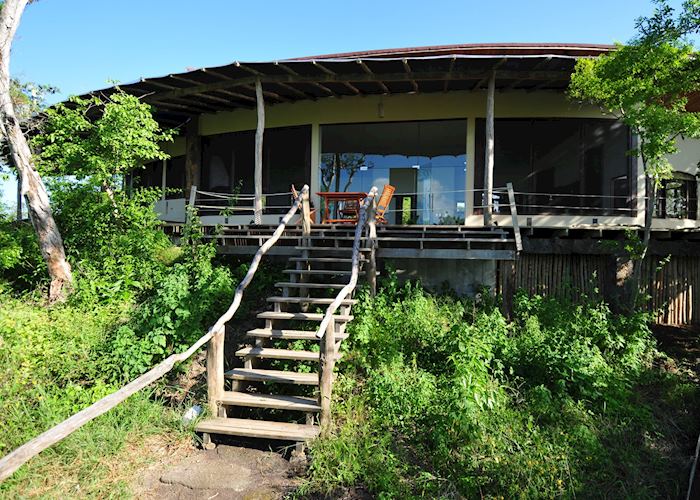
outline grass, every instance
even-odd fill
[[[47,308],[40,299],[35,300],[29,295],[18,297],[0,291],[0,424],[0,454],[5,454],[102,397],[118,389],[120,384],[107,382],[101,364],[105,344],[116,325],[127,320],[132,307],[128,304],[87,306],[66,304]],[[0,486],[0,496],[10,498],[52,497],[57,498],[100,497],[128,497],[132,472],[148,463],[152,459],[145,449],[143,453],[138,450],[155,439],[178,447],[191,442],[191,435],[180,423],[182,408],[160,398],[162,386],[157,386],[138,393],[31,460]]]
[[[674,368],[674,361],[658,350],[643,313],[616,317],[601,300],[583,298],[577,303],[539,297],[518,296],[514,321],[506,321],[493,302],[478,305],[449,296],[433,296],[418,286],[400,287],[390,279],[376,298],[364,296],[355,313],[334,393],[334,425],[330,436],[313,443],[309,474],[296,496],[341,497],[353,491],[366,491],[378,498],[582,498],[676,498],[684,495],[688,476],[688,459],[700,428],[700,391],[695,374]]]
[[[0,495],[9,498],[131,498],[133,494],[134,473],[143,469],[160,458],[163,453],[191,447],[192,439],[190,433],[179,425],[179,414],[152,399],[150,393],[139,393],[106,414],[91,422],[58,444],[48,449],[32,460],[0,486]]]

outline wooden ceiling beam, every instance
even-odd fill
[[[324,73],[328,75],[332,75],[337,76],[337,73],[331,70],[330,69],[314,60],[312,64]],[[356,95],[360,95],[361,91],[356,87],[349,82],[343,80],[342,84]]]
[[[357,62],[366,74],[374,77],[374,80],[381,89],[383,93],[388,94],[390,93],[389,89],[383,81],[379,80],[375,74],[368,66],[365,62],[360,59],[357,59]]]
[[[412,74],[413,72],[407,59],[403,57],[402,62],[404,69],[407,74]],[[413,91],[417,93],[419,92],[419,87],[418,83],[414,80],[409,80],[413,88]]]
[[[448,75],[451,75],[453,71],[457,59],[456,55],[455,57],[454,55],[450,61],[450,63],[448,71]],[[447,92],[448,90],[450,80],[446,79],[444,83],[443,90],[443,92]]]
[[[141,78],[140,81],[142,83],[169,90],[172,90],[180,88],[176,86],[167,84],[144,78]]]
[[[537,63],[532,69],[533,71],[539,69],[544,65],[548,63],[552,60],[552,56],[549,56]],[[518,79],[520,80],[516,80],[503,90],[511,90],[522,83],[525,80],[521,79]]]
[[[315,95],[309,94],[297,89],[291,85],[281,82],[275,82],[275,84],[284,89],[304,99],[308,99],[315,100],[317,99]]]
[[[364,73],[353,74],[319,75],[310,76],[298,74],[274,75],[264,75],[259,78],[264,83],[305,83],[320,86],[324,83],[365,82],[377,82],[377,78],[381,78],[382,82],[429,81],[440,81],[445,79],[456,80],[482,80],[487,81],[492,70],[478,72],[470,71],[454,71],[449,75],[443,71],[389,73],[380,75]],[[253,85],[257,77],[249,77],[195,85],[191,87],[171,90],[154,96],[154,99],[165,99],[204,92],[221,90],[239,86]],[[499,71],[498,76],[503,79],[544,80],[561,80],[568,76],[559,71],[541,71],[529,72],[523,77],[523,72],[509,71]],[[285,67],[280,62],[279,67]]]
[[[488,82],[491,76],[492,72],[496,71],[501,65],[507,61],[507,58],[502,58],[497,62],[496,62],[490,70],[486,72],[486,73],[476,84],[471,90],[474,91],[480,88]],[[499,72],[498,77],[505,79],[510,79],[505,72]]]
[[[182,104],[173,102],[155,101],[149,102],[158,109],[181,111],[186,113],[190,115],[196,115],[198,114],[216,112],[216,109],[201,106],[197,104],[193,104],[188,102],[188,104]]]
[[[263,89],[263,94],[267,97],[269,97],[278,101],[279,102],[288,102],[291,100],[274,92],[267,90]],[[255,87],[252,85],[243,85],[243,88],[249,89],[255,91]]]

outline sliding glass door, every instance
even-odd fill
[[[321,128],[322,152],[320,175],[320,186],[323,191],[367,191],[375,184],[381,192],[385,184],[392,184],[396,190],[386,217],[390,224],[453,224],[463,222],[465,205],[466,133],[466,120],[427,121],[328,125]]]

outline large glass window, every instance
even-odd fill
[[[428,121],[326,125],[321,128],[322,154],[320,170],[320,186],[323,191],[366,192],[374,185],[381,191],[386,183],[392,185],[397,189],[385,217],[390,223],[447,224],[460,223],[464,218],[466,151],[466,120]]]
[[[629,129],[618,121],[602,119],[496,119],[494,126],[494,187],[504,187],[507,182],[513,182],[519,213],[532,214],[628,215],[635,215],[632,203],[632,161],[627,152],[631,147]],[[485,121],[477,120],[475,186],[483,186],[485,143]],[[475,206],[482,206],[482,193],[475,193]],[[497,205],[500,212],[508,211],[506,199]]]

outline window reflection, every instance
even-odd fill
[[[606,119],[584,119],[553,118],[549,119],[495,119],[494,187],[503,187],[508,181],[514,184],[519,214],[634,215],[632,184],[628,181],[632,176],[632,158],[626,153],[631,147],[629,129],[618,121]],[[485,143],[485,121],[480,119],[476,126],[475,186],[483,186]],[[482,206],[481,191],[474,196],[476,206]],[[508,212],[507,204],[502,204],[502,212]]]
[[[366,192],[374,185],[381,191],[385,183],[397,187],[386,217],[390,224],[453,224],[463,222],[465,206],[466,120],[432,121],[330,125],[321,128],[322,148],[320,171],[320,186],[323,191]]]

